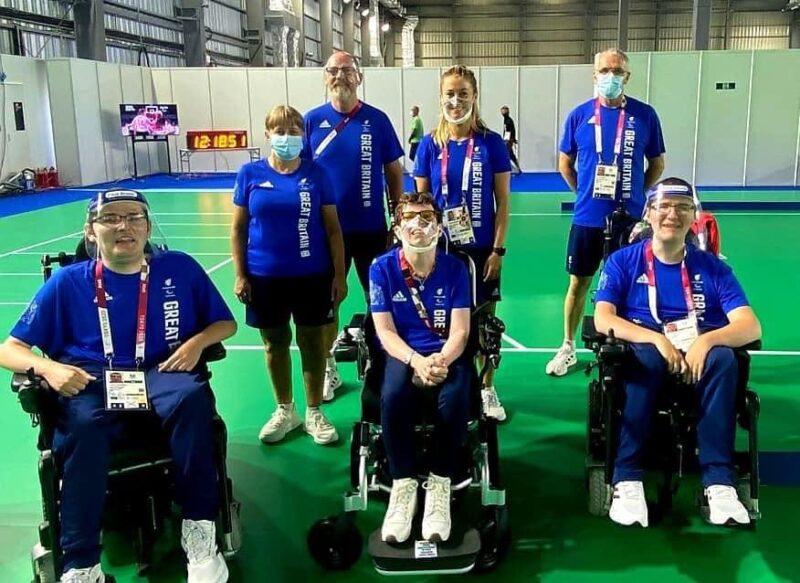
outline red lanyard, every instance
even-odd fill
[[[334,139],[357,114],[363,105],[361,101],[359,100],[354,108],[343,117],[333,130],[329,133],[317,147],[314,153],[314,159],[318,158]]]
[[[601,106],[599,98],[595,100],[594,115],[594,125],[596,150],[599,164],[603,164],[602,159],[602,139],[601,116]],[[619,110],[614,145],[614,160],[612,165],[616,165],[618,157],[621,151],[621,146],[625,115],[625,110],[623,106]]]
[[[114,349],[109,315],[107,307],[106,296],[102,273],[103,269],[102,261],[97,259],[95,269],[95,288],[103,347],[105,356],[111,366],[114,354]],[[149,268],[146,260],[143,260],[140,276],[137,314],[135,356],[137,367],[144,361],[145,349],[148,284]]]
[[[421,299],[416,282],[412,274],[412,269],[402,249],[398,253],[400,269],[404,279],[405,283],[408,288],[412,298],[412,302],[414,305],[420,318],[429,329],[440,337],[447,337],[447,332],[446,325],[439,327],[434,327],[431,323],[426,309]]]
[[[656,323],[661,324],[662,322],[659,318],[657,312],[656,287],[655,272],[654,266],[655,260],[652,248],[652,241],[646,241],[644,248],[646,267],[646,273],[648,288],[648,301],[650,312]],[[681,278],[685,301],[689,317],[696,317],[695,307],[692,297],[690,281],[688,271],[685,262],[686,250],[681,265]]]
[[[470,134],[465,157],[462,173],[462,184],[461,188],[462,200],[462,204],[466,206],[474,147],[474,135]],[[442,149],[440,170],[442,195],[446,205],[450,206],[448,201],[449,195],[448,174],[449,158],[449,140]]]

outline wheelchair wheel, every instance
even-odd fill
[[[363,546],[363,539],[355,524],[354,516],[347,514],[320,519],[312,527],[307,538],[307,544],[312,558],[322,567],[327,570],[346,570],[353,566],[360,557]]]
[[[611,488],[605,481],[605,469],[602,467],[588,467],[587,472],[588,500],[588,509],[590,514],[594,516],[607,516],[610,509],[611,499]]]
[[[475,561],[474,571],[481,573],[489,572],[495,569],[505,556],[510,546],[510,532],[508,518],[508,509],[504,506],[496,506],[486,509],[483,519],[478,527],[481,541],[481,549]]]

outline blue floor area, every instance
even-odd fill
[[[144,190],[175,191],[185,190],[228,191],[232,190],[235,178],[235,173],[188,173],[184,174],[158,174],[137,178],[130,178],[77,188],[57,189],[6,196],[0,196],[0,217],[8,216],[82,200],[87,200],[99,191],[111,188],[131,188]],[[512,175],[511,192],[532,194],[541,193],[568,193],[568,188],[558,172],[544,173],[527,173]],[[709,210],[800,210],[800,201],[714,201],[703,205]],[[700,186],[698,190],[711,192],[718,191],[732,192],[749,191],[796,191],[800,187],[788,186],[760,187]],[[404,178],[405,191],[414,191],[413,178],[407,174]],[[573,202],[563,202],[560,209],[565,212],[572,212]]]

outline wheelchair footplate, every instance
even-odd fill
[[[460,574],[469,572],[474,568],[481,549],[480,535],[476,529],[461,524],[454,518],[452,531],[448,541],[435,543],[422,540],[419,520],[416,521],[411,535],[408,540],[400,544],[390,544],[382,541],[380,528],[371,533],[368,543],[368,550],[376,570],[382,575],[393,575]]]

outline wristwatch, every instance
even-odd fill
[[[497,254],[498,256],[503,257],[506,255],[507,249],[504,247],[496,247],[494,248],[493,249],[493,253]]]

